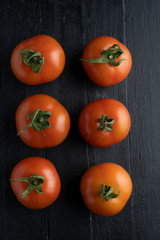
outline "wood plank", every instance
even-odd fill
[[[66,64],[65,69],[61,76],[56,81],[51,84],[46,85],[45,92],[54,97],[66,107],[71,117],[71,129],[68,138],[60,145],[54,148],[48,149],[46,151],[46,157],[54,163],[60,175],[62,183],[62,187],[60,196],[56,203],[47,210],[48,214],[48,233],[49,239],[83,239],[85,238],[90,239],[90,213],[86,211],[83,205],[79,189],[80,178],[84,171],[88,168],[88,164],[86,144],[81,139],[78,128],[78,120],[79,114],[82,108],[86,103],[86,85],[83,78],[84,74],[81,63],[79,60],[83,49],[82,6],[81,1],[75,0],[77,1],[50,1],[49,4],[43,1],[42,14],[42,18],[44,33],[55,37],[62,45],[66,54]]]
[[[160,215],[159,202],[160,194],[157,188],[157,185],[160,181],[160,175],[158,169],[160,169],[160,163],[159,158],[160,150],[159,146],[160,138],[160,127],[158,123],[160,116],[159,106],[160,72],[158,64],[159,60],[158,51],[160,45],[156,43],[158,38],[159,40],[160,34],[157,30],[157,25],[160,21],[159,11],[160,5],[160,1],[151,1],[132,2],[128,3],[126,0],[126,37],[133,56],[133,71],[132,71],[130,84],[128,84],[128,101],[132,119],[132,130],[130,136],[130,141],[131,169],[134,187],[132,197],[133,214],[132,223],[132,239],[160,239],[160,230],[158,222],[160,221]]]
[[[83,5],[84,33],[84,41],[87,43],[94,38],[98,36],[111,36],[117,39],[121,42],[125,44],[126,39],[124,33],[124,10],[123,1],[103,1],[99,2],[94,0],[88,9],[88,1],[84,1]],[[123,211],[117,215],[109,218],[96,216],[93,214],[91,214],[92,230],[92,239],[129,239],[131,230],[132,229],[131,222],[132,217],[131,206],[131,202],[129,201]],[[101,163],[106,162],[113,162],[119,164],[125,168],[126,170],[130,172],[130,165],[129,142],[129,135],[125,140],[113,146],[103,149],[96,148],[88,145],[89,158],[89,162],[90,166]],[[122,82],[116,85],[109,87],[101,87],[96,85],[86,78],[86,81],[88,81],[88,102],[98,99],[105,98],[113,98],[118,100],[128,107],[127,96],[126,88],[130,81],[128,78]]]
[[[46,223],[44,220],[46,216],[45,210],[39,211],[33,211],[24,207],[18,202],[11,189],[9,181],[10,175],[13,168],[19,161],[27,157],[39,155],[43,157],[45,152],[44,150],[33,149],[27,146],[17,137],[16,132],[15,120],[14,118],[15,112],[18,106],[23,99],[38,92],[43,92],[43,86],[34,87],[25,85],[19,82],[14,76],[10,67],[10,57],[13,49],[18,43],[27,38],[39,33],[41,13],[41,8],[38,3],[38,1],[32,2],[23,1],[19,2],[13,1],[4,1],[2,4],[1,16],[2,20],[1,31],[1,39],[2,45],[1,53],[3,57],[1,64],[1,93],[0,91],[1,99],[1,163],[3,175],[2,174],[3,182],[2,189],[3,193],[1,213],[3,217],[2,220],[0,235],[0,239],[39,239],[42,235],[42,239],[46,239]]]
[[[77,1],[66,0],[16,1],[6,0],[1,3],[0,13],[1,19],[1,45],[0,106],[1,110],[0,163],[1,196],[0,239],[5,240],[15,239],[32,240],[82,239],[91,240],[103,239],[118,240],[138,239],[143,240],[160,239],[160,230],[159,226],[160,216],[159,202],[160,197],[159,188],[160,176],[159,172],[160,166],[159,156],[160,128],[159,121],[160,117],[159,104],[160,75],[158,50],[160,49],[158,42],[160,35],[158,30],[160,1],[156,0],[152,1],[147,0],[137,1],[115,0],[109,1],[85,0]],[[23,99],[37,93],[44,93],[54,97],[67,108],[71,117],[71,130],[66,140],[59,146],[48,149],[34,149],[27,146],[17,137],[14,117],[16,109]],[[85,207],[79,191],[79,185],[82,174],[91,166],[103,162],[114,162],[120,164],[130,173],[133,183],[133,192],[131,198],[122,212],[110,218],[100,217],[93,214]],[[14,77],[10,67],[10,58],[13,48],[21,41],[27,38],[40,33],[51,35],[57,39],[62,45],[66,54],[66,65],[64,71],[58,79],[54,82],[38,86],[28,86],[21,83]],[[54,164],[58,171],[62,182],[62,189],[59,197],[56,202],[47,209],[34,211],[26,208],[19,204],[10,187],[9,178],[12,170],[16,163],[27,157],[36,155],[48,158]],[[99,98],[114,98],[122,102],[128,109],[131,115],[132,123],[130,134],[124,141],[111,147],[104,149],[95,148],[87,144],[80,135],[78,128],[78,119],[80,111],[87,103]],[[87,43],[95,37],[105,35],[116,37],[130,49],[133,59],[133,64],[131,72],[125,81],[111,87],[100,87],[91,82],[84,71],[79,60]]]

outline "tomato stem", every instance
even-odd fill
[[[117,184],[118,189],[118,193],[117,194],[113,192],[114,190],[115,189],[111,186],[107,186],[106,184],[102,184],[101,186],[101,190],[100,190],[99,194],[102,198],[103,199],[106,201],[108,201],[113,198],[117,198],[120,194],[120,190],[118,185]]]
[[[38,109],[36,109],[34,113],[35,114],[28,113],[27,115],[27,119],[30,118],[31,122],[32,123],[30,123],[25,127],[19,131],[17,135],[18,135],[22,132],[31,127],[32,127],[36,130],[39,131],[40,129],[45,137],[44,131],[43,133],[43,129],[49,129],[51,126],[48,120],[51,115],[51,112],[49,111],[42,111]]]
[[[126,59],[122,59],[118,62],[116,62],[116,59],[120,57],[120,55],[124,53],[124,52],[121,47],[117,44],[112,45],[108,50],[103,50],[102,52],[102,56],[100,58],[92,59],[81,59],[79,60],[84,61],[92,63],[107,63],[113,66],[119,66],[123,60],[128,60]]]
[[[20,64],[21,62],[21,61],[26,65],[31,67],[32,69],[35,73],[39,73],[40,72],[42,67],[44,63],[44,56],[42,59],[41,54],[40,52],[36,52],[30,49],[24,49],[20,51],[19,56]]]
[[[101,131],[105,130],[112,131],[112,124],[114,123],[114,119],[110,119],[106,114],[103,114],[99,120],[99,125],[100,123],[99,128]]]
[[[25,191],[20,195],[22,198],[29,194],[31,191],[36,190],[37,192],[38,193],[42,195],[43,193],[41,186],[44,182],[45,180],[43,176],[39,176],[36,174],[34,174],[30,177],[21,178],[14,180],[10,179],[10,181],[15,182],[17,182],[21,181],[25,182],[29,184]]]

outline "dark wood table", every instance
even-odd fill
[[[1,21],[1,66],[0,103],[1,115],[0,127],[1,131],[0,144],[0,173],[1,181],[0,240],[61,240],[66,239],[75,240],[156,240],[160,240],[160,158],[160,74],[159,45],[160,33],[159,27],[160,21],[160,1],[156,0],[99,0],[81,0],[67,1],[63,0],[19,1],[6,0],[1,3],[0,11]],[[38,93],[44,93],[52,96],[62,103],[68,110],[71,117],[71,130],[66,140],[58,146],[48,149],[34,149],[27,146],[16,136],[15,111],[22,100],[26,97]],[[88,167],[102,162],[112,162],[122,165],[129,173],[133,182],[133,191],[130,199],[123,210],[118,214],[112,217],[100,217],[93,214],[86,208],[80,195],[79,186],[81,177]],[[29,86],[21,83],[14,77],[10,65],[10,57],[13,49],[20,41],[38,34],[47,34],[57,39],[63,47],[66,54],[66,64],[64,72],[56,81],[38,86]],[[59,173],[62,184],[61,194],[56,202],[48,208],[41,210],[31,210],[24,207],[18,202],[11,189],[9,180],[12,169],[20,160],[32,156],[42,156],[50,160],[56,167]],[[90,146],[81,137],[78,128],[78,118],[81,110],[88,103],[99,98],[113,98],[122,102],[129,110],[132,122],[130,133],[125,140],[111,147],[101,149]],[[100,87],[91,82],[84,71],[80,60],[84,47],[91,39],[102,35],[111,36],[116,38],[127,46],[132,54],[133,64],[131,71],[127,79],[117,85],[109,87]]]

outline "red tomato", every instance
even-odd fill
[[[54,80],[59,77],[63,70],[65,65],[65,54],[60,44],[53,38],[49,36],[45,35],[38,35],[33,37],[32,37],[23,41],[16,46],[13,51],[11,57],[11,67],[13,72],[17,79],[26,84],[35,85],[53,81]]]
[[[86,171],[82,177],[80,184],[80,189],[84,202],[89,210],[98,215],[103,216],[111,216],[116,214],[121,211],[124,207],[130,196],[132,191],[132,182],[130,177],[128,173],[120,166],[116,164],[112,163],[102,163],[104,164],[99,164],[92,167]]]
[[[32,147],[37,148],[46,148],[55,146],[59,144],[64,141],[68,134],[70,127],[70,118],[68,113],[66,109],[55,99],[47,95],[42,94],[38,94],[29,97],[23,100],[17,109],[15,117],[16,121],[17,132],[19,133],[19,136],[24,143]]]
[[[90,42],[88,44],[85,48],[82,56],[82,60],[88,60],[82,62],[84,68],[89,78],[95,83],[102,86],[110,86],[120,82],[126,78],[130,71],[132,63],[132,60],[131,55],[129,51],[126,46],[125,46],[117,40],[111,37],[105,36],[101,36],[94,39]],[[126,60],[121,60],[124,59]]]
[[[34,209],[39,209],[44,208],[48,206],[54,202],[58,197],[60,192],[61,186],[61,184],[59,176],[56,169],[52,163],[48,160],[44,158],[38,157],[31,157],[23,160],[18,163],[14,168],[11,174],[11,185],[12,189],[20,203],[29,208]]]
[[[92,102],[85,106],[85,107],[81,112],[79,118],[79,126],[80,132],[83,138],[90,144],[96,147],[107,147],[117,143],[123,140],[128,134],[130,129],[131,121],[130,116],[128,111],[124,105],[118,101],[113,99],[101,99]]]

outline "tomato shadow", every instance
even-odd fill
[[[69,53],[66,60],[65,74],[70,76],[71,77],[70,81],[75,85],[75,84],[79,86],[79,87],[83,87],[85,82],[89,79],[88,78],[83,68],[81,60],[80,61],[81,56],[81,52],[76,52],[76,54],[74,53]]]
[[[7,149],[7,154],[10,150],[10,149],[14,148],[14,147],[16,140],[17,135],[16,132],[15,115],[16,108],[14,108],[12,104],[11,108],[8,104],[6,104],[7,106],[1,111],[3,112],[1,116],[2,129],[1,130],[1,143],[2,148],[6,149],[6,146],[8,146]]]
[[[67,205],[72,208],[79,210],[83,210],[84,206],[84,205],[80,191],[80,183],[81,177],[80,175],[78,176],[73,176],[68,179],[68,180],[62,188],[63,195]]]

